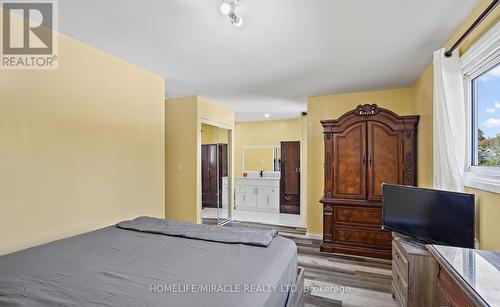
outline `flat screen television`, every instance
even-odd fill
[[[475,211],[474,206],[474,194],[469,194],[388,184],[383,184],[383,228],[415,238],[428,243],[468,248],[474,248]]]

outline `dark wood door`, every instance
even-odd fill
[[[368,121],[368,178],[367,182],[368,188],[368,200],[379,201],[382,199],[382,183],[403,184],[403,160],[401,134],[393,130],[388,126],[379,122]]]
[[[294,141],[292,142],[281,142],[281,165],[280,188],[280,213],[300,214],[300,141]]]
[[[360,122],[349,127],[342,133],[337,134],[333,136],[333,151],[334,151],[332,167],[333,169],[332,194],[334,198],[349,199],[366,199],[366,122]]]
[[[202,145],[201,155],[202,157],[202,207],[208,207],[217,208],[218,200],[218,163],[217,144],[210,144],[206,145]]]

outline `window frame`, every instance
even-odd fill
[[[477,125],[476,121],[477,105],[474,101],[474,79],[486,72],[500,63],[500,23],[498,23],[490,30],[471,48],[461,57],[462,69],[464,81],[464,94],[466,106],[466,160],[464,179],[464,186],[493,192],[500,193],[500,167],[482,166],[475,165],[477,161]]]

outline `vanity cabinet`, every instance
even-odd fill
[[[279,213],[279,178],[235,178],[235,205],[237,210],[274,212]]]
[[[229,190],[228,177],[223,177],[222,180],[222,208],[228,208],[229,202]]]

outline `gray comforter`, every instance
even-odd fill
[[[265,247],[236,244],[229,244],[121,229],[115,226],[105,228],[0,257],[0,306],[181,306],[191,307],[198,306],[213,307],[234,306],[250,307],[267,306],[285,306],[288,295],[288,286],[294,283],[297,269],[296,247],[293,241],[277,236]]]
[[[133,220],[121,222],[117,224],[119,228],[144,232],[183,237],[187,238],[226,243],[244,244],[267,247],[277,233],[277,229],[272,229],[268,230],[262,229],[236,228],[220,227],[216,225],[197,225],[190,223],[174,221],[150,217],[140,217]]]

